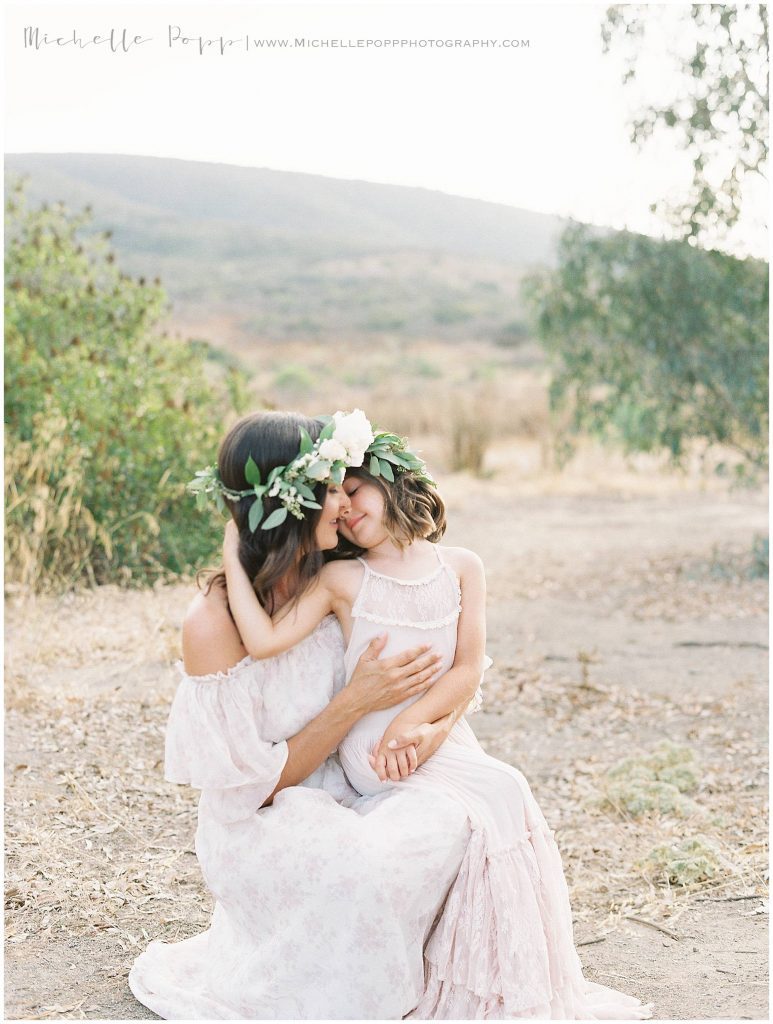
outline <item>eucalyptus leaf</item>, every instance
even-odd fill
[[[315,495],[312,489],[306,485],[296,480],[293,484],[300,495],[311,501],[315,500]]]
[[[371,475],[376,476],[380,476],[380,468],[379,459],[373,454],[370,459],[369,468]]]
[[[403,465],[407,467],[408,465],[407,461],[400,456],[396,456],[393,452],[387,451],[382,454],[379,451],[378,456],[381,460],[385,460],[393,463],[397,465]]]
[[[322,441],[332,438],[335,428],[335,423],[331,418],[325,425],[320,434],[319,440]]]
[[[299,501],[304,507],[316,509],[320,509],[323,507],[317,502],[312,500],[308,500],[304,498],[300,498]]]
[[[313,449],[313,443],[309,434],[302,425],[300,429],[301,440],[300,445],[300,455],[311,453]]]
[[[337,464],[331,469],[330,479],[336,484],[341,485],[343,482],[345,474],[345,467]]]
[[[276,509],[262,524],[262,530],[268,530],[276,527],[282,524],[286,520],[288,513],[287,507],[283,507]]]
[[[330,469],[331,465],[329,461],[324,460],[320,460],[307,468],[306,473],[307,477],[314,480],[322,480],[327,478],[330,473]]]
[[[391,482],[394,482],[394,473],[391,464],[384,460],[379,460],[379,466],[381,475]]]
[[[252,455],[250,454],[247,460],[244,471],[247,482],[252,485],[259,485],[261,482],[261,476],[259,468],[253,459]]]
[[[249,527],[252,532],[255,532],[263,516],[263,502],[257,498],[250,508],[249,512],[248,521]]]

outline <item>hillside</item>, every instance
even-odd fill
[[[91,205],[96,229],[110,229],[121,264],[131,273],[161,278],[173,302],[175,325],[189,333],[207,333],[215,327],[220,340],[238,348],[265,341],[348,339],[367,343],[376,336],[431,337],[444,341],[497,341],[501,344],[519,344],[524,336],[518,285],[524,271],[551,260],[562,223],[558,218],[423,189],[335,179],[314,175],[149,157],[90,154],[10,154],[6,156],[7,185],[19,175],[28,177],[28,195],[34,203],[61,200],[75,208]]]

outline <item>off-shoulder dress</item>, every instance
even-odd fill
[[[288,755],[287,740],[316,716],[344,684],[344,645],[339,623],[331,615],[305,640],[286,653],[260,662],[248,657],[224,674],[194,678],[182,672],[167,726],[165,771],[166,779],[201,789],[195,845],[204,879],[216,902],[209,929],[179,943],[152,942],[135,962],[128,978],[138,1000],[165,1019],[400,1019],[418,1003],[424,989],[423,946],[461,864],[470,834],[466,810],[448,795],[393,790],[362,799],[348,784],[334,753],[301,785],[280,790],[270,806],[261,806],[276,785]]]

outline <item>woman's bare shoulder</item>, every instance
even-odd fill
[[[192,676],[206,675],[227,671],[245,657],[247,653],[228,609],[225,586],[215,583],[207,593],[201,592],[194,597],[189,606],[183,622],[182,633],[183,660],[186,673]]]

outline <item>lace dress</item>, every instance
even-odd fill
[[[419,1003],[408,1016],[417,1019],[643,1019],[650,1016],[650,1007],[627,995],[585,980],[575,948],[568,892],[557,845],[522,772],[485,754],[465,719],[458,721],[440,750],[405,780],[380,783],[367,763],[367,756],[397,709],[365,715],[340,745],[339,753],[349,781],[363,794],[392,790],[452,796],[466,812],[473,832],[461,866],[425,951],[426,988]],[[353,630],[346,654],[347,678],[372,637],[388,632],[385,656],[428,641],[443,655],[443,668],[453,665],[461,597],[458,579],[435,548],[439,562],[436,572],[417,580],[400,580],[372,571],[365,560],[361,589],[352,610]]]
[[[343,640],[337,620],[328,616],[308,638],[283,655],[262,661],[246,658],[227,673],[202,677],[182,676],[170,714],[166,738],[165,778],[201,789],[196,848],[205,882],[216,900],[211,925],[205,932],[172,945],[153,941],[132,967],[128,982],[136,998],[166,1019],[400,1019],[418,1003],[424,988],[423,947],[461,863],[471,833],[466,812],[455,800],[428,792],[396,790],[360,799],[347,783],[336,757],[331,755],[302,785],[283,789],[268,808],[260,806],[275,787],[288,755],[287,740],[316,716],[344,684]]]

